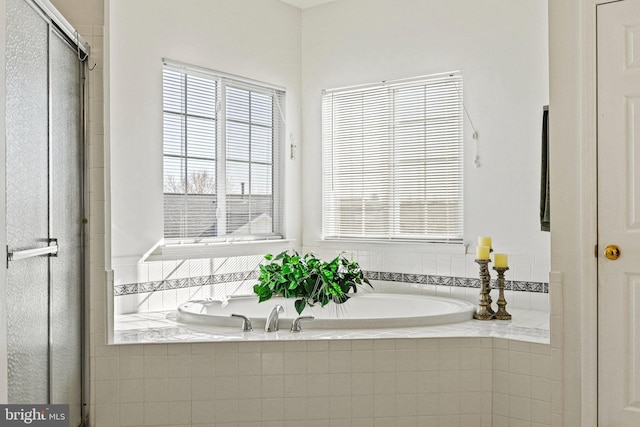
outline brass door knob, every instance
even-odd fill
[[[605,248],[604,253],[605,257],[610,260],[616,260],[619,258],[620,254],[620,250],[618,246],[614,245],[610,245]]]

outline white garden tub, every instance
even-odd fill
[[[314,320],[303,321],[302,329],[373,329],[424,326],[461,322],[472,319],[475,306],[469,302],[455,299],[432,296],[401,294],[371,293],[357,293],[343,304],[330,303],[324,307],[317,306],[304,308],[303,316],[314,316]],[[266,319],[275,305],[282,305],[285,311],[279,315],[279,326],[281,330],[288,329],[298,315],[294,307],[294,298],[275,297],[259,304],[257,296],[232,297],[226,301],[208,300],[190,301],[178,307],[178,319],[183,322],[218,326],[241,327],[241,319],[232,318],[230,314],[239,314],[249,317],[255,330],[264,330]]]

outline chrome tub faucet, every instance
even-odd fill
[[[265,332],[273,332],[278,331],[279,327],[279,314],[284,313],[284,309],[281,305],[277,305],[273,307],[273,308],[267,318],[265,325]]]

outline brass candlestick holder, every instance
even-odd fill
[[[481,286],[479,302],[479,308],[473,317],[479,320],[490,320],[494,318],[494,312],[491,307],[490,284],[490,274],[488,268],[488,264],[491,260],[481,260],[477,259],[474,261],[480,265],[480,274]]]
[[[505,282],[504,275],[505,271],[510,269],[507,267],[495,267],[494,265],[493,269],[497,271],[498,275],[499,298],[497,302],[498,307],[498,311],[494,315],[495,319],[502,320],[511,320],[512,316],[506,311],[506,307],[507,303],[504,297],[504,292]]]

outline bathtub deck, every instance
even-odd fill
[[[375,329],[347,329],[331,330],[307,329],[300,333],[290,333],[287,328],[273,333],[267,333],[261,330],[244,333],[240,331],[240,321],[237,328],[215,327],[180,323],[176,321],[175,311],[168,311],[115,316],[113,344],[133,344],[156,343],[271,341],[314,340],[394,339],[405,338],[413,339],[422,338],[500,338],[542,344],[550,344],[549,312],[519,309],[509,309],[513,317],[511,321],[482,321],[474,320],[444,325],[403,328]]]

